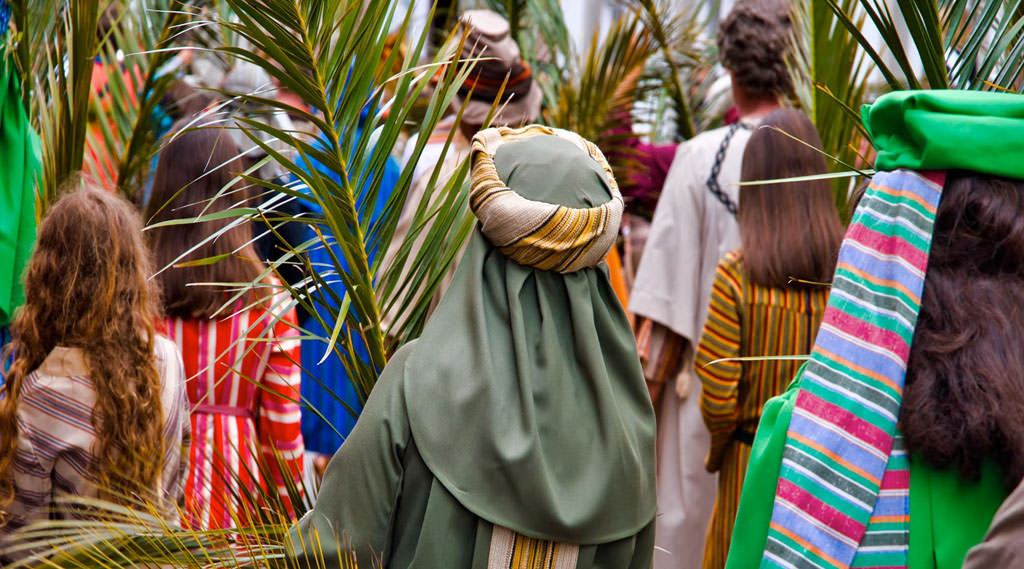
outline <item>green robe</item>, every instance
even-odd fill
[[[13,65],[0,48],[0,56],[5,58],[0,65],[0,146],[3,150],[0,154],[0,249],[0,327],[9,324],[15,311],[24,301],[23,278],[22,272],[29,259],[35,238],[35,189],[41,166],[39,137],[32,130],[21,100],[21,91]]]
[[[300,566],[332,568],[342,567],[340,551],[351,549],[362,567],[377,567],[364,560],[373,560],[384,568],[451,569],[486,569],[493,525],[464,508],[432,474],[423,461],[410,432],[407,405],[400,375],[384,373],[374,389],[355,427],[328,467],[315,508],[300,521],[290,536],[290,555],[298,558]],[[653,521],[636,535],[604,544],[581,546],[577,568],[582,569],[645,569],[651,566],[654,540]],[[402,368],[414,345],[414,341],[397,352],[388,366],[392,369]],[[323,556],[322,565],[310,543],[317,536]]]
[[[330,463],[316,504],[291,533],[290,554],[306,566],[319,567],[302,543],[317,536],[329,568],[341,566],[342,550],[352,551],[364,568],[370,559],[379,559],[385,568],[472,569],[487,567],[494,524],[532,539],[579,546],[576,568],[647,569],[652,563],[655,513],[654,416],[628,320],[611,286],[604,264],[562,273],[521,265],[505,255],[479,231],[474,231],[450,287],[418,340],[400,349],[387,364],[352,433]],[[607,202],[611,194],[603,171],[592,158],[571,143],[550,135],[504,144],[494,155],[495,170],[507,187],[530,200],[588,209]]]

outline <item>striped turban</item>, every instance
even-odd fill
[[[501,127],[482,130],[473,138],[471,154],[472,180],[470,196],[470,207],[480,222],[481,230],[488,240],[504,254],[520,264],[540,269],[567,273],[599,264],[615,243],[623,210],[623,200],[610,167],[600,150],[592,143],[572,132],[536,125],[532,125],[517,129]],[[576,208],[527,199],[508,187],[498,174],[492,159],[502,145],[529,139],[538,136],[553,136],[571,142],[600,166],[611,198],[603,204],[587,208]]]

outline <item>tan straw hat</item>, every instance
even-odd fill
[[[519,47],[511,37],[509,24],[501,15],[489,10],[471,10],[464,12],[458,24],[466,30],[467,35],[462,54],[462,59],[486,58],[476,62],[469,76],[458,92],[455,104],[461,106],[464,99],[468,96],[463,121],[472,125],[482,125],[504,83],[504,90],[492,126],[517,126],[536,121],[539,115],[541,100],[541,90],[534,80],[529,65],[522,59]]]

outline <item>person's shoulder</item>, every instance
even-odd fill
[[[675,178],[681,175],[689,177],[698,172],[701,179],[706,177],[716,154],[730,128],[726,126],[702,132],[678,145],[670,169],[669,178]],[[670,185],[667,178],[666,186]]]
[[[177,345],[170,338],[165,335],[159,333],[154,336],[154,345],[153,349],[155,357],[160,361],[172,361],[181,357]]]
[[[729,125],[701,132],[692,138],[679,144],[677,151],[677,155],[681,152],[692,152],[701,150],[710,147],[717,149],[717,147],[728,133],[730,129]]]
[[[739,249],[736,249],[726,252],[719,262],[719,266],[724,270],[735,272],[739,271],[742,267],[742,255]]]
[[[717,267],[717,273],[737,291],[742,288],[744,278],[741,250],[729,250],[720,260]]]
[[[165,335],[159,333],[154,336],[154,345],[153,350],[157,370],[165,390],[174,391],[183,386],[185,380],[183,359],[177,344]]]

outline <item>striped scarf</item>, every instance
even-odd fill
[[[927,176],[908,170],[877,173],[859,206],[841,248],[829,302],[811,357],[804,369],[786,441],[762,567],[808,568],[895,568],[908,566],[909,522],[909,464],[897,426],[909,353],[920,306],[936,210],[941,192],[942,176]]]
[[[480,222],[481,230],[490,242],[504,254],[520,264],[540,269],[567,273],[601,263],[615,242],[623,210],[623,199],[614,178],[611,168],[597,146],[573,132],[536,125],[517,129],[502,127],[482,130],[473,137],[471,154],[472,174],[470,207]],[[507,187],[498,174],[493,161],[494,155],[502,145],[528,139],[537,136],[555,136],[571,142],[599,165],[604,173],[604,182],[612,198],[602,205],[586,208],[575,208],[529,200]]]

